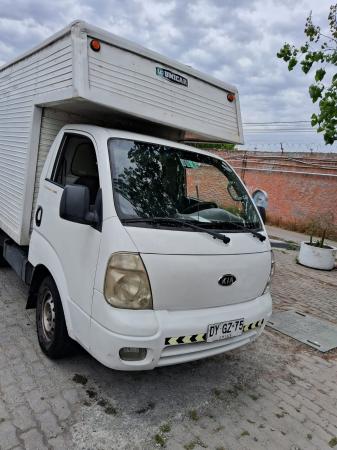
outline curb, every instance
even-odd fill
[[[291,243],[289,242],[272,239],[270,239],[271,247],[276,248],[281,248],[291,250],[295,250],[299,248],[299,245],[295,243],[291,242]]]

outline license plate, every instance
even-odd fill
[[[207,334],[207,339],[206,337],[207,342],[211,342],[230,338],[241,335],[243,333],[244,319],[238,319],[230,321],[222,322],[208,325]]]

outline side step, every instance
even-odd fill
[[[5,239],[3,243],[3,257],[13,269],[17,274],[26,284],[30,285],[32,277],[33,271],[33,266],[29,263],[28,258],[28,247],[22,247],[18,245],[9,239]]]

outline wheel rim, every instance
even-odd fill
[[[48,289],[44,294],[42,302],[42,326],[45,337],[48,341],[52,340],[55,332],[55,306],[52,294]]]

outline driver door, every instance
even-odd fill
[[[90,193],[90,204],[94,207],[96,196],[100,186],[96,147],[94,139],[87,134],[65,132],[62,139],[61,144],[54,161],[50,166],[46,179],[43,180],[38,200],[38,207],[42,208],[43,213],[37,231],[42,234],[56,253],[66,281],[66,290],[69,296],[68,302],[72,325],[74,333],[78,336],[81,342],[85,344],[88,340],[93,290],[101,236],[101,232],[93,227],[61,219],[59,212],[61,198],[65,185],[74,184],[80,184],[88,186]]]

